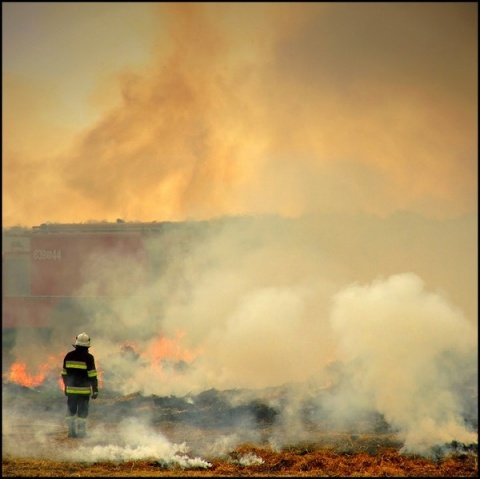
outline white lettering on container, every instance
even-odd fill
[[[61,249],[55,250],[35,249],[33,252],[33,259],[36,260],[61,260]]]

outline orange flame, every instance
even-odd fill
[[[18,362],[13,363],[8,374],[7,379],[11,382],[21,385],[25,387],[34,388],[42,385],[47,377],[48,376],[55,376],[61,372],[61,361],[59,366],[56,362],[53,366],[50,361],[41,366],[39,372],[36,374],[29,373],[26,363],[18,361]],[[103,371],[97,369],[98,375],[99,388],[102,388],[102,377]],[[62,377],[60,376],[57,381],[58,386],[60,390],[64,391],[64,385]]]
[[[37,375],[27,373],[27,365],[22,362],[16,362],[10,367],[9,380],[26,387],[36,387],[40,385],[44,382],[47,372],[49,368],[48,364],[42,366],[40,371]]]
[[[187,363],[191,363],[199,353],[199,351],[191,351],[180,345],[185,332],[177,332],[173,338],[162,336],[155,338],[142,352],[135,343],[129,342],[124,343],[122,347],[122,352],[131,352],[146,359],[150,362],[150,366],[156,370],[162,370],[165,365],[164,361],[183,361]],[[34,388],[42,385],[47,378],[58,378],[56,381],[60,390],[64,391],[64,385],[61,376],[63,353],[49,355],[45,363],[35,369],[22,361],[16,361],[10,368],[9,373],[6,375],[9,381],[27,387]],[[102,378],[104,371],[100,369],[97,359],[96,366],[98,374],[98,383],[100,390],[103,386],[103,382]]]
[[[177,332],[175,338],[171,339],[164,336],[161,336],[157,338],[150,344],[149,349],[146,353],[146,356],[150,357],[154,361],[159,362],[163,360],[170,360],[183,361],[190,363],[194,360],[197,355],[197,353],[188,350],[182,347],[180,343],[185,334],[184,332]]]

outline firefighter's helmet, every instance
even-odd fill
[[[77,346],[90,347],[90,337],[84,332],[76,336],[76,340],[74,346]]]

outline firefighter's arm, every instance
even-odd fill
[[[64,393],[67,397],[66,385],[67,387],[67,371],[65,366],[65,359],[63,362],[63,366],[61,374],[62,381],[63,381],[64,389]]]
[[[92,356],[90,367],[89,365],[88,376],[91,384],[92,390],[92,394],[91,398],[95,400],[98,396],[98,373],[95,366],[95,362]]]

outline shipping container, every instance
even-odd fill
[[[13,228],[3,230],[2,248],[2,331],[5,338],[18,328],[31,328],[48,330],[61,327],[74,308],[78,311],[93,303],[106,303],[110,300],[119,300],[141,293],[142,289],[147,287],[161,262],[158,249],[153,252],[150,239],[158,237],[170,223],[119,223],[69,224],[45,224],[31,229]]]

